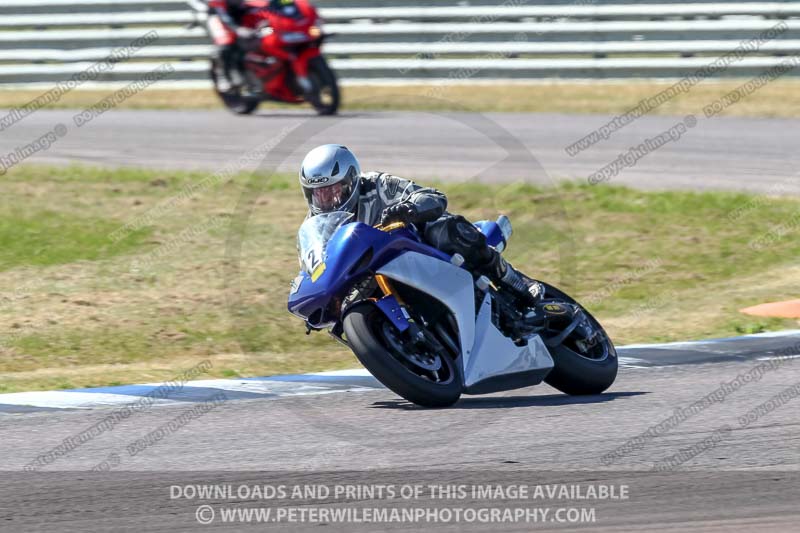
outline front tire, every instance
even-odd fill
[[[355,304],[346,314],[343,321],[343,326],[347,341],[352,350],[363,366],[388,388],[408,401],[424,407],[449,407],[459,400],[462,390],[461,380],[454,361],[447,355],[441,355],[442,370],[447,373],[446,378],[439,382],[435,382],[414,372],[401,362],[403,355],[389,348],[390,342],[385,338],[385,327],[393,328],[381,311],[372,304],[367,302]]]
[[[546,383],[564,393],[571,395],[587,395],[600,394],[609,388],[615,381],[618,371],[618,359],[616,350],[611,340],[600,323],[586,310],[572,298],[562,291],[546,283],[542,283],[545,288],[545,299],[552,299],[580,306],[583,312],[594,327],[598,329],[602,339],[603,356],[596,358],[585,357],[565,343],[548,349],[556,365],[545,379]]]
[[[243,94],[241,88],[225,92],[219,90],[218,85],[217,70],[215,60],[213,60],[210,75],[215,91],[227,109],[236,114],[243,115],[248,115],[253,113],[258,107],[261,101],[260,97],[253,95]]]
[[[309,78],[313,86],[312,92],[308,96],[309,101],[319,115],[333,115],[337,113],[340,103],[340,92],[335,74],[329,66],[324,57],[319,56],[310,60],[309,65]]]

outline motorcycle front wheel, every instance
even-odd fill
[[[214,61],[212,61],[210,76],[213,83],[215,92],[222,101],[226,108],[234,113],[242,115],[248,115],[254,112],[258,107],[261,101],[260,97],[254,95],[244,94],[240,87],[232,90],[224,92],[219,89],[218,83],[218,79],[216,74],[217,70]]]
[[[311,104],[319,115],[332,115],[337,113],[340,103],[340,93],[336,76],[322,55],[309,60],[309,71],[308,75],[313,87],[308,97]]]
[[[424,407],[445,407],[453,405],[459,400],[462,390],[461,379],[454,362],[449,355],[415,346],[405,338],[374,304],[367,302],[356,304],[348,311],[343,320],[343,326],[347,342],[363,366],[385,386],[408,401]]]

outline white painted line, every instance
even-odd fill
[[[362,378],[370,375],[364,368],[351,371],[322,372],[308,375],[286,376],[274,376],[275,379],[250,379],[232,380],[224,379],[188,381],[181,389],[173,392],[170,397],[157,399],[152,402],[152,406],[194,403],[201,402],[203,397],[208,395],[207,389],[215,389],[223,392],[252,394],[254,400],[261,396],[265,399],[279,397],[312,395],[375,390],[374,387],[347,384],[341,381],[333,381],[324,378],[339,377]],[[61,409],[90,409],[100,407],[121,407],[134,404],[164,385],[157,383],[105,388],[109,390],[120,390],[119,395],[112,392],[89,392],[85,390],[43,391],[4,394],[0,394],[0,413],[3,405]],[[130,389],[142,389],[135,392]]]
[[[133,404],[137,401],[138,397],[116,394],[61,391],[38,391],[30,392],[4,394],[0,395],[0,404],[49,408],[74,409],[86,409],[94,407],[121,406]],[[167,400],[155,400],[154,404],[162,404],[175,403]]]
[[[800,329],[796,330],[777,331],[746,335],[742,338],[761,338],[776,337],[789,336],[800,335]],[[731,340],[738,337],[732,337]]]
[[[800,354],[796,354],[792,355],[777,355],[773,356],[761,357],[757,358],[757,360],[762,361],[783,360],[788,359],[795,359],[800,358]]]
[[[314,395],[375,390],[370,384],[378,382],[364,382],[364,378],[370,378],[371,374],[365,368],[358,368],[296,375],[272,376],[261,378],[233,379],[212,379],[187,382],[182,389],[174,393],[174,398],[154,399],[152,405],[171,405],[202,401],[198,394],[204,389],[216,389],[233,393],[253,394],[256,399],[260,394],[265,398]],[[90,409],[98,407],[116,407],[134,404],[163,385],[159,383],[102,388],[103,392],[89,392],[85,390],[46,391],[0,394],[0,414],[3,405],[60,409]],[[678,348],[695,345],[705,345],[733,341],[738,339],[800,336],[800,329],[749,335],[731,338],[657,344],[645,344],[622,346],[617,349],[623,353],[627,350],[646,348]],[[647,368],[652,366],[644,359],[619,355],[620,365],[627,368]],[[787,356],[769,356],[756,358],[763,361],[779,358],[800,358],[799,354]],[[348,383],[348,379],[358,381]]]
[[[308,383],[284,381],[268,381],[254,380],[250,381],[228,380],[219,379],[217,380],[208,380],[192,381],[187,383],[187,387],[197,387],[218,389],[229,392],[244,392],[258,394],[271,394],[284,396],[288,395],[303,394],[310,394],[326,392],[330,390],[331,386],[317,385],[313,385]]]
[[[644,360],[639,359],[631,357],[618,356],[618,360],[620,364],[624,367],[629,368],[647,368],[648,366]]]
[[[737,340],[737,339],[762,338],[800,336],[800,330],[787,330],[783,331],[779,331],[745,335],[738,337],[732,337],[691,341],[682,341],[666,343],[646,344],[634,344],[622,346],[616,349],[620,350],[651,348],[669,348],[674,347],[678,348],[687,346],[713,344]]]
[[[319,372],[304,374],[304,376],[334,376],[357,377],[369,377],[372,375],[364,368],[358,368],[356,369],[351,369],[331,371]]]

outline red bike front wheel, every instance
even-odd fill
[[[309,60],[309,79],[312,84],[312,89],[308,97],[311,104],[319,115],[332,115],[337,113],[340,103],[340,93],[336,76],[322,55]]]
[[[258,107],[261,100],[259,96],[244,94],[240,88],[236,88],[229,91],[220,91],[218,82],[217,71],[215,60],[212,60],[210,75],[215,91],[227,109],[237,114],[246,115],[253,113]]]

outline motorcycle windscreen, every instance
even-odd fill
[[[298,251],[301,267],[313,280],[321,274],[320,269],[324,269],[324,259],[328,242],[340,227],[354,219],[352,213],[340,211],[327,212],[306,219],[298,231]]]

